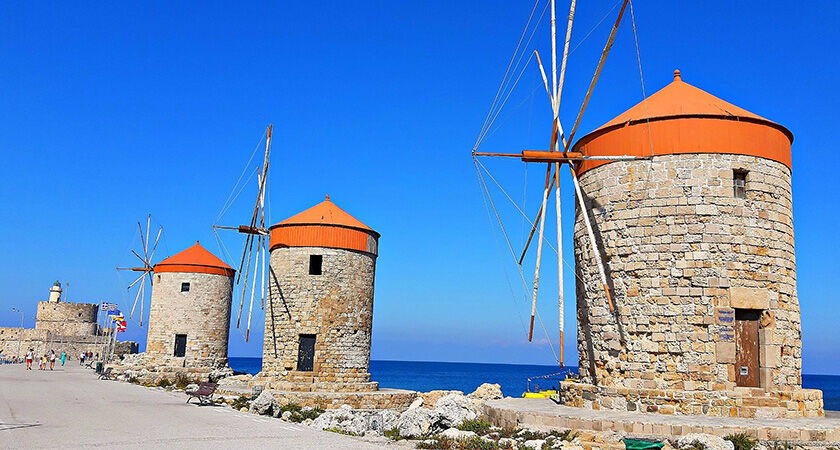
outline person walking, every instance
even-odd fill
[[[54,370],[56,359],[56,355],[54,350],[51,350],[49,357],[50,371]]]
[[[47,359],[47,355],[45,354],[41,356],[39,362],[39,370],[45,370],[46,366]]]
[[[85,352],[81,352],[79,358],[80,356],[79,362],[80,360],[80,366],[84,365],[85,358],[86,356]]]
[[[32,365],[34,354],[33,349],[30,348],[28,352],[27,352],[25,356],[26,360],[26,370],[32,370]]]
[[[62,351],[61,356],[61,365],[64,366],[67,358],[66,352]]]

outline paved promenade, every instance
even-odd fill
[[[202,448],[209,448],[358,449],[393,448],[398,446],[385,441],[369,442],[362,439],[321,431],[271,418],[235,411],[227,407],[185,404],[186,396],[182,393],[147,388],[127,383],[99,380],[91,370],[81,368],[76,361],[71,361],[63,368],[57,367],[55,371],[26,371],[22,365],[0,365],[0,448]]]

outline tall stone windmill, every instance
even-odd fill
[[[145,234],[142,228],[141,222],[137,222],[142,248],[142,255],[135,250],[131,250],[132,254],[139,259],[142,265],[131,267],[117,267],[117,270],[126,270],[141,273],[138,277],[128,285],[127,289],[131,290],[134,286],[139,284],[131,310],[128,318],[132,318],[137,306],[138,302],[140,303],[140,313],[139,326],[143,325],[146,280],[148,277],[149,285],[149,289],[151,289],[153,281],[152,273],[154,264],[152,263],[155,251],[162,232],[162,226],[158,229],[156,237],[153,244],[150,249],[149,243],[151,219],[151,213],[147,218],[147,225]]]

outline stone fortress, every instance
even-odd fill
[[[231,374],[230,370],[225,371],[227,364],[233,281],[235,270],[197,243],[192,246],[155,264],[154,269],[146,348],[145,352],[126,358],[114,368],[120,372],[135,369],[131,374],[152,384],[161,378],[171,378],[178,374],[186,376],[194,381],[206,381],[212,372],[221,370],[221,374]]]
[[[615,313],[606,304],[578,206],[574,237],[577,272],[578,336],[580,381],[561,382],[562,398],[565,404],[593,408],[680,414],[744,417],[794,417],[823,415],[822,391],[801,388],[801,327],[796,287],[791,186],[791,132],[786,128],[715,97],[682,81],[678,70],[673,82],[646,100],[579,140],[574,149],[588,155],[626,154],[653,157],[649,160],[610,162],[584,161],[579,168],[581,188],[585,194],[616,304]]]
[[[38,355],[54,350],[58,353],[65,351],[70,358],[77,359],[80,353],[90,351],[96,354],[101,354],[109,337],[108,330],[102,330],[97,321],[99,310],[99,304],[62,302],[61,297],[63,291],[58,281],[50,288],[48,301],[39,301],[37,305],[35,328],[0,327],[0,354],[9,357],[17,356],[22,359],[30,348]],[[123,355],[137,352],[137,343],[128,341],[124,342],[117,341],[114,351],[114,355]]]

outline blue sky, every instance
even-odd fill
[[[36,300],[44,300],[53,280],[69,281],[72,301],[114,300],[129,309],[128,276],[113,267],[132,263],[131,249],[139,246],[135,223],[149,213],[165,228],[158,255],[166,257],[198,241],[221,256],[210,227],[268,122],[275,124],[270,199],[270,216],[274,223],[321,201],[325,195],[383,235],[377,269],[373,358],[551,364],[554,360],[544,340],[526,343],[527,306],[515,270],[487,216],[469,154],[531,7],[530,1],[448,2],[307,2],[234,5],[220,2],[117,4],[6,4],[0,22],[0,150],[2,154],[0,242],[0,326],[17,326],[11,307],[24,308],[27,326],[33,326]],[[653,1],[636,4],[635,15],[646,90],[650,94],[671,81],[673,69],[680,68],[685,81],[788,127],[795,134],[793,185],[799,297],[802,310],[805,373],[840,373],[833,284],[840,240],[831,224],[838,220],[836,126],[838,64],[832,44],[840,41],[840,7],[834,2],[808,2],[808,8],[788,2],[696,2]],[[482,151],[508,151],[545,147],[551,116],[533,64],[525,72],[497,122],[503,126],[483,142]],[[586,133],[641,100],[642,93],[629,15],[623,24],[580,129]],[[583,37],[615,3],[611,1],[580,2],[572,45],[582,42],[570,59],[561,117],[570,128],[616,11],[584,41]],[[490,169],[516,199],[526,198],[528,211],[536,209],[541,169],[512,160],[487,162]],[[555,269],[545,274],[539,306],[552,339],[556,341]],[[262,319],[258,313],[250,343],[232,331],[231,356],[260,354]],[[565,260],[573,262],[570,241],[573,211],[570,183],[564,179]],[[254,194],[247,191],[222,220],[228,225],[245,220]],[[509,207],[501,211],[514,243],[522,243],[523,223]],[[567,362],[576,362],[573,303],[567,302]],[[548,31],[545,19],[530,46],[548,55]],[[146,331],[131,320],[125,337],[143,341]],[[235,234],[224,238],[234,255],[242,242]],[[566,283],[566,298],[574,299],[574,284]],[[561,18],[567,3],[557,2]]]

